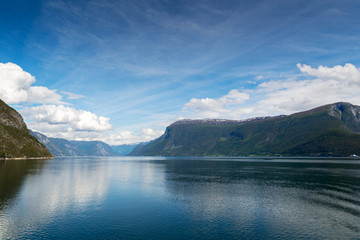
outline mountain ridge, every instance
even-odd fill
[[[144,146],[137,146],[129,155],[150,155],[173,156],[204,156],[209,155],[213,156],[224,155],[229,156],[274,155],[297,156],[348,156],[354,154],[360,155],[360,107],[346,102],[340,102],[321,106],[305,111],[291,114],[271,117],[265,117],[242,120],[181,120],[169,125],[163,135]]]
[[[44,144],[54,156],[117,156],[118,154],[107,144],[101,141],[72,141],[61,138],[53,138],[45,136],[45,135],[35,131],[31,131],[31,134]]]

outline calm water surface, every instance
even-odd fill
[[[0,161],[0,239],[360,239],[360,160],[293,159],[199,158],[170,158],[114,157],[112,158],[57,158],[50,160]]]

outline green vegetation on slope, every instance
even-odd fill
[[[31,135],[24,122],[20,114],[0,100],[0,158],[24,158],[47,157],[52,157],[52,156],[45,146],[39,142],[36,138]]]
[[[137,147],[130,155],[134,155],[191,156],[217,155],[236,156],[263,155],[280,155],[297,156],[320,155],[348,156],[352,154],[360,155],[360,123],[359,125],[360,108],[347,103],[338,103],[320,107],[312,110],[287,116],[282,116],[259,120],[247,121],[234,123],[234,121],[202,121],[200,120],[176,122],[168,127],[164,135],[144,146]]]

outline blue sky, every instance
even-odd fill
[[[360,2],[355,0],[333,1],[329,0],[299,1],[274,0],[270,1],[178,1],[154,0],[132,1],[86,0],[69,1],[53,0],[43,1],[13,0],[0,2],[0,98],[21,112],[29,127],[50,136],[72,139],[98,139],[113,144],[147,141],[160,135],[171,122],[184,118],[217,118],[242,119],[257,116],[287,114],[338,101],[347,101],[360,105],[360,16]]]

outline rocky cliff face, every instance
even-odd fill
[[[22,116],[15,110],[7,105],[1,100],[0,101],[0,124],[2,124],[4,126],[10,127],[21,130],[26,130],[27,128],[25,123],[23,120]]]
[[[345,124],[349,131],[356,133],[360,133],[360,107],[355,105],[349,104],[351,103],[339,102],[341,103],[336,103],[328,106],[328,114],[340,120]]]
[[[25,158],[48,157],[52,157],[51,153],[46,149],[46,147],[35,138],[30,133],[20,114],[17,111],[10,107],[1,100],[0,101],[0,158]]]

